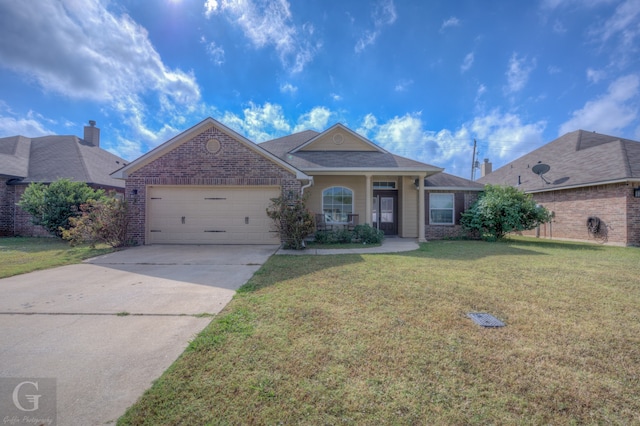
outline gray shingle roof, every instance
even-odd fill
[[[383,168],[396,169],[430,168],[438,168],[434,166],[385,152],[365,151],[302,151],[292,152],[298,147],[319,135],[319,133],[311,130],[302,132],[261,143],[259,146],[286,161],[293,166],[303,171],[325,169],[329,170],[342,169],[348,170],[365,168],[378,169]]]
[[[21,183],[42,182],[48,183],[61,178],[67,178],[77,181],[118,188],[124,188],[124,182],[110,177],[110,173],[122,167],[126,162],[121,158],[74,136],[47,136],[35,138],[27,138],[19,136],[0,138],[0,175],[21,178]]]
[[[457,176],[442,172],[431,176],[425,179],[425,188],[467,188],[470,190],[481,190],[485,187],[483,184],[466,179]]]
[[[516,186],[527,192],[537,192],[570,187],[595,185],[609,182],[629,180],[640,180],[640,142],[579,130],[564,135],[553,141],[511,162],[477,181],[486,184],[504,184]],[[544,176],[548,184],[531,170],[537,164],[547,164],[551,168]]]

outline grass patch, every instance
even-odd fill
[[[119,424],[573,424],[636,424],[640,422],[640,278],[640,253],[639,249],[521,239],[498,243],[471,241],[447,241],[424,243],[418,251],[389,255],[273,256],[141,399],[119,420]],[[472,311],[489,312],[508,325],[499,329],[482,329],[465,316]]]
[[[69,243],[55,238],[0,237],[0,278],[65,265],[78,263],[85,259],[111,252],[114,250],[104,245],[93,249],[87,246],[70,247]]]

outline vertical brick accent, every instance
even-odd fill
[[[0,236],[13,236],[13,186],[6,184],[10,179],[0,177]]]
[[[607,238],[605,242],[615,245],[633,245],[640,246],[640,199],[633,198],[633,186],[622,183],[537,193],[533,194],[534,200],[556,214],[552,222],[541,226],[539,232],[539,237],[595,242],[603,242],[595,239],[588,233],[586,223],[588,218],[592,216],[598,217],[607,230]],[[536,230],[523,232],[523,235],[536,236]]]
[[[125,196],[129,203],[129,220],[128,239],[135,244],[145,244],[146,198],[146,185],[203,185],[242,186],[279,185],[283,194],[293,191],[299,191],[301,184],[291,172],[250,149],[240,142],[214,127],[199,134],[131,174],[126,181]],[[221,148],[217,153],[212,153],[207,150],[206,143],[211,138],[219,139]]]
[[[14,185],[13,211],[14,219],[13,235],[17,236],[36,237],[51,237],[47,230],[41,226],[32,224],[31,215],[20,208],[17,204],[19,201],[27,186],[25,185]]]
[[[637,182],[635,185],[629,187],[629,190],[627,196],[627,245],[640,247],[640,198],[635,198],[633,192],[634,192],[633,188],[640,186]]]

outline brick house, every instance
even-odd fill
[[[254,143],[212,118],[208,118],[118,170],[113,176],[126,181],[125,195],[131,207],[129,237],[138,244],[262,244],[280,242],[265,211],[271,199],[292,191],[303,192],[309,196],[307,206],[330,226],[337,227],[367,223],[382,229],[386,234],[420,239],[455,235],[459,232],[459,211],[470,204],[483,186],[443,173],[441,168],[391,154],[341,124],[337,124],[323,132],[305,131],[259,144]]]
[[[16,205],[29,184],[35,182],[50,183],[60,178],[66,178],[76,181],[85,182],[96,189],[114,190],[118,192],[124,192],[124,185],[122,181],[112,178],[109,174],[126,164],[125,160],[100,148],[100,132],[93,121],[84,130],[84,140],[74,136],[46,136],[34,138],[19,136],[0,138],[0,236],[49,236],[48,232],[40,226],[36,226],[31,223],[31,216]]]
[[[515,186],[533,195],[534,199],[553,213],[554,217],[551,222],[525,234],[545,238],[590,241],[627,246],[640,246],[640,142],[579,130],[564,135],[545,145],[480,178],[478,182],[485,184],[499,184]]]

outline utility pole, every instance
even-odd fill
[[[471,176],[470,180],[473,181],[475,176],[475,172],[476,154],[476,149],[477,145],[476,140],[474,137],[473,153],[472,157],[471,172]]]

